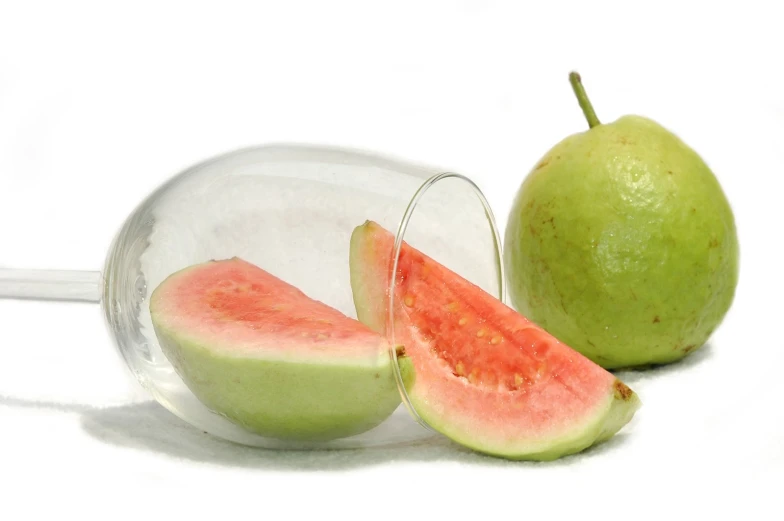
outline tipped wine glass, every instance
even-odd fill
[[[164,355],[151,323],[149,300],[152,291],[168,276],[188,266],[215,259],[240,257],[297,287],[310,297],[330,305],[349,317],[357,318],[349,278],[349,241],[353,228],[371,219],[423,252],[503,301],[504,284],[499,234],[491,209],[477,185],[461,174],[366,151],[345,148],[295,144],[269,144],[236,150],[211,158],[178,173],[143,200],[125,220],[108,249],[103,265],[93,271],[0,269],[0,298],[81,301],[100,305],[109,336],[133,376],[152,398],[194,427],[235,443],[268,448],[362,448],[412,442],[436,435],[418,417],[407,398],[393,348],[389,348],[402,405],[380,425],[358,435],[316,442],[265,437],[247,430],[200,402]]]

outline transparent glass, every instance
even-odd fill
[[[146,198],[128,217],[111,244],[102,271],[87,272],[0,270],[0,298],[25,298],[100,302],[110,334],[129,370],[156,401],[197,428],[233,442],[268,448],[351,448],[381,446],[416,441],[436,434],[418,416],[406,396],[392,340],[386,346],[400,394],[400,406],[380,425],[351,437],[314,441],[271,438],[251,432],[205,406],[191,391],[162,351],[152,326],[149,308],[149,295],[167,276],[186,267],[214,259],[243,258],[302,290],[308,296],[331,306],[350,317],[357,318],[350,282],[349,243],[353,229],[370,219],[395,234],[397,247],[404,240],[503,301],[504,288],[499,235],[491,210],[478,187],[466,177],[434,167],[358,150],[333,147],[282,144],[246,148],[215,157],[179,173]],[[390,258],[390,269],[394,269],[396,258]]]

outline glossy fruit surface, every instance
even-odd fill
[[[629,115],[607,124],[599,123],[577,79],[576,91],[592,128],[564,139],[545,154],[522,183],[514,201],[505,233],[505,264],[513,306],[567,344],[608,369],[672,362],[701,347],[721,322],[732,304],[738,279],[739,247],[733,212],[719,182],[704,160],[677,136],[649,118]]]

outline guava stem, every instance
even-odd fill
[[[576,72],[571,72],[569,78],[571,85],[590,128],[594,127],[601,124],[597,116],[582,84],[580,75]]]

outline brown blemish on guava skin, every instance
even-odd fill
[[[380,375],[379,373],[375,373],[374,375],[375,379],[380,379]]]
[[[615,397],[624,401],[628,401],[631,397],[633,395],[633,391],[629,387],[619,380],[615,380],[614,385],[614,393]]]
[[[537,164],[535,168],[535,170],[538,170],[544,167],[549,164],[550,160],[549,158],[545,158]]]
[[[673,172],[670,170],[668,170],[667,173],[669,175],[673,175]]]
[[[401,357],[405,357],[406,355],[406,351],[404,346],[398,346],[396,349],[396,356]]]
[[[657,314],[657,316],[654,316],[653,321],[653,323],[660,323],[660,318]]]
[[[716,238],[712,238],[708,246],[710,248],[715,248],[719,246],[719,242],[718,241]]]
[[[695,344],[689,344],[691,345],[687,345],[683,350],[684,353],[687,354],[697,347]]]
[[[537,236],[537,232],[535,228],[531,225],[529,223],[529,228],[532,236]]]

